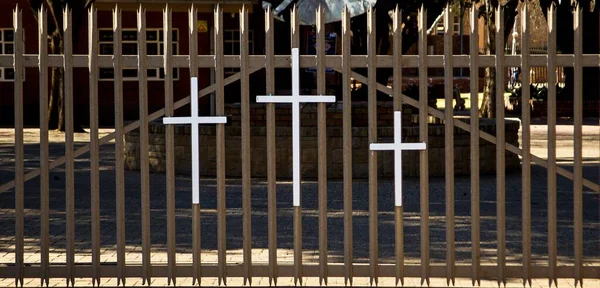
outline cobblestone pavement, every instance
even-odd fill
[[[114,169],[114,145],[103,145],[101,149],[100,177],[101,193],[101,222],[102,262],[116,262],[116,239]],[[76,228],[75,238],[76,263],[91,262],[91,240],[89,178],[89,156],[87,153],[75,160],[76,192]],[[547,264],[547,181],[545,168],[535,165],[532,168],[532,250],[534,263]],[[50,179],[50,261],[65,263],[65,226],[64,165],[51,171]],[[518,264],[521,260],[521,171],[507,171],[506,184],[506,239],[508,264]],[[141,202],[139,185],[140,177],[138,171],[126,171],[126,262],[141,263]],[[496,262],[496,206],[495,175],[481,175],[481,239],[482,263],[489,264]],[[573,264],[573,208],[572,181],[558,175],[558,258],[561,264]],[[151,174],[152,263],[166,263],[166,202],[164,174]],[[176,181],[176,198],[177,262],[191,262],[191,177],[178,174]],[[405,258],[408,263],[419,263],[420,224],[419,203],[419,180],[415,178],[404,179]],[[445,211],[444,178],[430,178],[430,247],[432,263],[445,263]],[[468,177],[457,177],[455,193],[456,229],[456,257],[458,263],[470,263],[470,181]],[[239,179],[227,179],[227,257],[229,262],[242,262],[242,244],[241,187]],[[392,263],[394,255],[393,181],[381,179],[378,186],[379,228],[380,262]],[[255,179],[252,184],[252,240],[254,262],[267,262],[267,190],[265,181]],[[328,184],[328,220],[329,262],[343,263],[343,211],[342,182],[330,180]],[[584,260],[587,265],[600,265],[600,195],[584,187]],[[25,183],[25,263],[36,263],[40,261],[39,246],[39,177]],[[353,185],[354,231],[354,262],[367,262],[369,258],[368,243],[368,182],[356,180]],[[277,224],[279,261],[286,262],[293,260],[292,190],[291,182],[281,181],[277,187],[278,220]],[[304,262],[318,262],[318,219],[316,182],[304,183],[302,195]],[[214,179],[201,178],[201,188],[203,261],[216,261],[216,235],[216,187]],[[0,263],[14,263],[14,192],[10,190],[0,194]],[[584,178],[600,183],[600,127],[591,125],[584,128]],[[0,129],[0,184],[10,181],[14,175],[14,149],[12,129]],[[569,141],[573,131],[566,125],[558,127],[558,165],[572,170],[572,145]],[[26,130],[25,156],[27,171],[39,167],[39,145],[36,130]],[[543,158],[545,125],[533,125],[533,153]],[[57,158],[64,153],[63,135],[51,132],[51,158]],[[76,136],[76,147],[85,146],[87,133]],[[0,279],[0,286],[14,285],[11,279]],[[39,279],[28,279],[28,285],[39,285]],[[105,285],[115,285],[115,279],[106,279]],[[163,279],[156,277],[154,285],[161,285]],[[268,280],[260,279],[255,284],[268,284]],[[79,285],[91,284],[85,279]],[[565,288],[574,284],[569,280]],[[495,281],[490,286],[498,287]],[[111,132],[103,129],[102,134]]]

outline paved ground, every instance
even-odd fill
[[[114,145],[106,145],[101,148],[101,208],[102,262],[114,262],[116,258],[114,251],[116,240],[114,176]],[[89,155],[85,154],[76,160],[76,262],[91,262],[90,235]],[[547,264],[547,194],[546,169],[539,166],[532,166],[532,225],[534,263]],[[507,258],[509,264],[518,264],[521,259],[521,171],[509,171],[506,182]],[[65,228],[64,171],[62,166],[51,172],[50,206],[51,262],[64,262]],[[141,204],[138,171],[126,171],[127,262],[141,263]],[[481,175],[481,243],[483,263],[495,263],[496,230],[495,175]],[[573,208],[572,181],[558,176],[558,255],[561,264],[571,264],[573,260]],[[166,263],[166,199],[163,174],[152,174],[151,179],[151,191],[153,263]],[[420,224],[418,178],[404,180],[405,230],[405,248],[407,263],[419,263]],[[191,178],[179,175],[177,179],[177,262],[191,262]],[[470,182],[468,177],[457,177],[455,198],[457,262],[470,263]],[[444,178],[432,178],[430,182],[431,255],[433,263],[443,263],[445,259],[445,229]],[[584,259],[587,265],[600,266],[600,194],[584,188]],[[260,262],[267,262],[267,190],[264,180],[254,180],[252,187],[252,208],[253,260]],[[343,221],[342,182],[330,180],[328,193],[329,262],[343,262]],[[381,261],[391,263],[394,255],[393,220],[393,183],[388,180],[379,180],[379,239]],[[25,184],[25,225],[26,263],[39,263],[39,178]],[[241,224],[241,188],[239,180],[232,179],[227,181],[227,208],[228,261],[241,262],[242,233]],[[353,189],[355,262],[368,262],[368,182],[355,182]],[[303,187],[303,226],[304,260],[317,262],[318,230],[316,182],[307,182]],[[291,261],[293,257],[291,182],[281,182],[278,186],[278,241],[280,261]],[[14,192],[0,193],[0,263],[14,263]],[[596,119],[584,127],[584,177],[600,184],[600,128]],[[202,179],[201,195],[202,211],[202,235],[216,234],[216,189],[214,179]],[[9,181],[14,177],[14,137],[10,129],[0,129],[0,185]],[[558,163],[569,170],[572,165],[572,125],[558,125]],[[26,130],[26,168],[31,169],[39,167],[39,147],[37,130]],[[532,153],[545,158],[545,125],[532,125]],[[204,261],[216,261],[216,237],[203,237],[202,242]],[[63,134],[51,132],[51,153],[55,159],[64,153]],[[76,138],[76,147],[84,145],[89,135],[80,133]],[[0,280],[0,286],[4,286],[13,279]],[[39,279],[32,279],[30,285],[39,285]],[[108,279],[106,285],[115,285]],[[103,135],[111,131],[103,130]]]
[[[405,278],[404,287],[428,287],[421,285],[421,278]],[[363,277],[355,277],[353,281],[353,286],[364,287],[374,287],[369,284],[369,278]],[[328,282],[328,287],[344,287],[344,278],[331,277]],[[483,280],[475,287],[490,288],[498,288],[500,287],[495,280]],[[378,287],[396,287],[394,278],[380,278]],[[455,287],[473,287],[471,279],[463,278],[457,278],[455,282]],[[531,288],[545,288],[549,287],[547,279],[533,279]],[[253,278],[252,286],[263,287],[269,287],[269,282],[268,278]],[[524,288],[521,279],[511,279],[502,287],[517,288]],[[218,286],[218,282],[216,278],[207,277],[202,279],[201,286],[206,287]],[[151,286],[156,287],[167,287],[167,278],[152,278]],[[430,287],[448,287],[446,283],[446,279],[435,278],[430,281]],[[588,287],[593,288],[600,287],[600,279],[584,279],[584,287]],[[103,279],[100,284],[101,287],[117,287],[117,282],[116,278]],[[142,279],[128,278],[126,283],[128,286],[141,287],[149,287],[146,285],[142,285]],[[565,279],[558,279],[558,286],[552,286],[561,288],[565,287],[574,288],[573,280]],[[294,286],[294,282],[293,278],[282,277],[277,282],[278,286]],[[75,279],[75,287],[92,287],[92,282],[88,279]],[[242,286],[243,282],[242,278],[228,278],[227,286],[232,287]],[[177,286],[189,287],[192,286],[192,278],[178,278],[177,282]],[[64,287],[65,280],[57,278],[52,278],[49,284],[50,287]],[[32,278],[25,281],[24,287],[39,287],[39,279]],[[14,287],[14,279],[4,279],[0,278],[0,287]],[[314,278],[304,280],[304,285],[310,287],[315,287],[319,286],[318,279]]]

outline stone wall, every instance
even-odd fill
[[[361,103],[353,104],[352,155],[353,165],[353,178],[368,178],[368,157],[369,149],[366,104]],[[335,104],[327,108],[327,171],[330,178],[342,178],[343,168],[342,128],[341,105]],[[317,161],[318,155],[315,105],[307,105],[302,111],[301,146],[302,176],[309,179],[317,177]],[[276,146],[277,177],[292,178],[292,145],[291,114],[290,107],[284,106],[276,109]],[[267,157],[265,120],[266,118],[264,105],[253,104],[251,110],[251,169],[252,177],[266,178]],[[231,105],[226,108],[229,123],[225,126],[226,173],[227,177],[241,177],[241,130],[239,124],[240,118],[238,105]],[[427,147],[429,154],[429,170],[431,176],[443,176],[445,164],[444,153],[444,125],[430,123]],[[204,176],[214,176],[216,172],[216,152],[215,127],[211,125],[200,125],[200,173]],[[191,129],[189,125],[175,126],[175,149],[176,173],[190,174],[191,170]],[[149,154],[151,171],[165,172],[164,124],[154,121],[150,126],[150,150]],[[470,134],[455,127],[455,175],[468,175],[470,170]],[[383,103],[378,109],[378,142],[393,142],[393,108]],[[135,130],[126,134],[126,168],[135,170],[139,168],[139,131]],[[495,145],[481,139],[480,144],[480,173],[495,173]],[[419,151],[408,151],[403,153],[403,173],[407,176],[419,176]],[[387,178],[393,177],[394,165],[392,151],[378,152],[378,175]],[[406,113],[404,120],[403,134],[403,142],[419,142],[419,125],[410,125],[411,116]],[[519,122],[506,120],[506,141],[518,145],[518,136]],[[518,168],[521,162],[515,154],[506,152],[506,160],[507,170]],[[495,135],[495,125],[493,120],[482,119],[481,130]]]

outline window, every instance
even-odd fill
[[[162,29],[147,29],[146,34],[146,43],[147,55],[164,55],[164,39]],[[122,29],[122,55],[137,55],[138,49],[137,29]],[[113,36],[113,31],[110,29],[100,29],[99,34],[99,50],[101,55],[113,55],[114,51]],[[164,80],[164,68],[149,68],[147,71],[147,79],[151,81]],[[138,81],[138,70],[134,68],[123,69],[122,77],[124,81]],[[114,73],[113,68],[100,68],[99,80],[110,80],[114,78]],[[179,55],[178,36],[178,29],[172,30],[172,50],[173,55]],[[178,68],[173,68],[173,79],[178,81]]]
[[[460,29],[460,17],[458,16],[454,16],[453,21],[453,35],[459,35]],[[440,20],[436,28],[437,34],[439,35],[443,35],[444,33],[444,21],[442,20]]]
[[[223,43],[224,47],[224,55],[240,55],[240,29],[224,29],[224,38]],[[249,52],[250,56],[254,54],[254,37],[253,30],[249,30],[248,38]],[[234,74],[240,71],[240,68],[225,68],[225,74]]]
[[[14,36],[13,29],[0,29],[0,54],[14,54]],[[2,67],[0,70],[0,81],[14,81],[14,69],[9,67]]]
[[[148,29],[146,33],[146,41],[147,55],[164,55],[164,34],[162,29]],[[148,70],[147,78],[150,80],[159,80],[164,79],[164,68],[152,68]],[[178,36],[178,30],[174,29],[172,32],[172,51],[173,55],[179,55]],[[178,68],[173,68],[173,79],[177,81],[179,77],[178,72]]]
[[[454,25],[453,29],[454,35],[459,35],[460,29],[460,17],[458,16],[454,16],[454,18],[453,25]],[[463,32],[464,34],[464,31]]]

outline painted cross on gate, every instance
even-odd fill
[[[191,124],[192,130],[191,134],[192,136],[192,143],[191,147],[192,153],[192,188],[193,204],[199,204],[199,148],[199,124],[222,124],[227,122],[227,117],[198,117],[198,77],[191,77],[191,117],[163,117],[163,123],[168,125],[171,124]]]
[[[300,95],[299,74],[299,48],[292,48],[292,96],[275,96],[271,95],[267,96],[257,96],[257,103],[292,103],[292,133],[293,139],[292,143],[293,149],[293,206],[297,207],[300,206],[300,192],[301,188],[300,169],[300,103],[316,103],[335,102],[335,96],[326,96],[322,95],[316,96],[310,96]]]
[[[395,183],[395,206],[402,206],[402,150],[426,150],[426,143],[401,143],[402,138],[401,134],[402,130],[401,115],[401,111],[394,111],[394,143],[370,143],[370,150],[394,150],[394,162],[395,169],[394,173]]]

